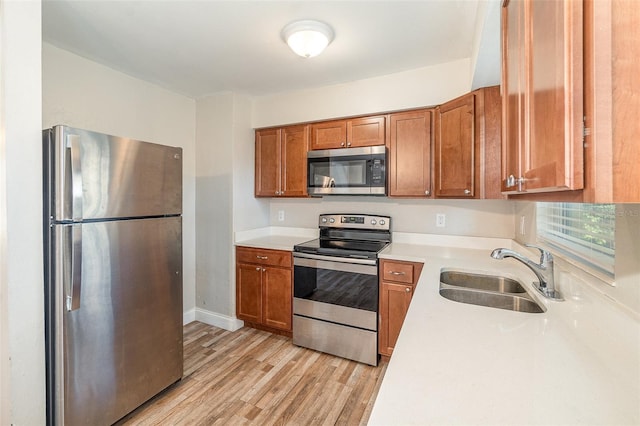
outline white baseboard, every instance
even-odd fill
[[[184,313],[184,324],[197,320],[198,321],[230,331],[234,331],[238,330],[244,326],[244,322],[236,318],[209,311],[199,308],[194,308]]]
[[[194,308],[187,311],[183,312],[183,325],[189,324],[190,323],[196,320],[196,317],[195,308]]]

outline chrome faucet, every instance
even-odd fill
[[[550,299],[559,301],[564,300],[560,294],[555,288],[554,278],[553,257],[551,253],[544,249],[535,245],[525,244],[526,247],[530,247],[538,249],[541,254],[539,264],[520,254],[512,250],[504,248],[497,248],[491,253],[491,257],[495,259],[501,260],[508,257],[511,257],[521,262],[530,268],[538,278],[539,282],[534,284],[534,287],[544,296]]]

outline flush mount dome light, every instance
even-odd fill
[[[302,20],[293,22],[285,26],[281,33],[284,40],[295,53],[306,58],[317,56],[330,44],[334,37],[334,32],[330,26],[322,22],[311,20]]]

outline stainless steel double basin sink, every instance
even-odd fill
[[[506,277],[491,275],[484,275],[452,270],[442,270],[440,276],[440,295],[450,300],[458,302],[527,313],[542,313],[547,310],[535,301],[518,281]]]

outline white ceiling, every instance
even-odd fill
[[[487,8],[483,6],[483,0],[451,0],[323,1],[301,0],[296,1],[138,0],[134,1],[64,0],[43,0],[43,40],[54,45],[133,76],[195,98],[223,91],[233,91],[256,96],[352,81],[472,57],[474,42],[477,47],[478,22],[484,22]],[[335,32],[335,40],[321,56],[307,59],[296,56],[281,39],[280,32],[287,23],[301,19],[317,19],[330,24]],[[488,58],[495,62],[500,58]]]

